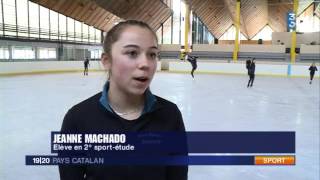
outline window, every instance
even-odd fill
[[[209,32],[208,41],[209,44],[214,44],[214,39],[215,39],[213,35],[212,36],[211,32]]]
[[[173,17],[170,17],[170,19],[169,17],[163,25],[163,44],[171,44],[171,18]]]
[[[53,39],[58,39],[58,13],[54,11],[50,10],[49,14],[50,12],[50,38]]]
[[[95,50],[90,50],[90,58],[93,59],[100,59],[101,58],[102,50],[98,49],[93,49]]]
[[[89,42],[93,43],[94,41],[95,43],[95,28],[93,26],[89,26]]]
[[[173,39],[173,44],[180,44],[179,39],[180,41],[180,12],[181,0],[173,0],[173,7],[172,5],[173,13],[173,37],[172,35]]]
[[[95,59],[96,53],[95,54],[96,50],[91,50],[90,53],[90,57],[91,59]]]
[[[158,40],[158,44],[162,44],[162,26],[160,26],[158,30],[157,29],[156,33]]]
[[[171,44],[171,20],[172,17],[170,17],[170,19],[169,17],[165,23],[163,23],[163,44]]]
[[[66,16],[65,16],[61,14],[58,15],[59,17],[58,16],[59,20],[59,36],[61,40],[66,40],[67,33],[66,20]]]
[[[39,59],[55,59],[56,57],[56,48],[38,48],[38,51]]]
[[[1,47],[0,45],[0,59],[9,59],[9,51],[8,47]]]
[[[84,23],[82,29],[83,37],[84,38],[82,38],[84,42],[88,42],[89,33],[88,35],[89,26],[85,24]]]
[[[209,33],[206,27],[204,25],[203,32],[203,44],[209,44],[208,39]]]
[[[198,24],[197,28],[198,28],[197,32],[199,33],[197,33],[198,39],[198,43],[202,44],[203,43],[203,39],[204,25],[200,20],[198,20]]]
[[[16,30],[16,23],[15,6],[15,1],[11,0],[2,0],[3,2],[4,23],[6,26],[5,35],[15,36],[17,35]]]
[[[28,37],[28,8],[27,3],[28,5],[28,0],[17,0],[17,13],[18,31],[18,36]]]
[[[197,44],[199,43],[198,30],[198,23],[199,19],[194,15],[193,17],[192,28],[192,42],[193,44]]]
[[[67,40],[75,41],[74,40],[74,35],[75,31],[74,30],[74,20],[71,18],[67,17]]]
[[[180,21],[181,27],[180,25],[181,31],[180,36],[181,44],[185,45],[185,21],[186,7],[186,3],[183,1],[181,1],[180,4],[180,9],[181,7],[180,11],[181,15]]]
[[[213,39],[212,39],[213,37],[211,33],[207,28],[203,22],[202,22],[200,18],[195,15],[197,14],[193,14],[192,31],[192,40],[193,44],[207,44],[212,43]]]
[[[34,59],[35,57],[35,52],[33,47],[17,46],[13,46],[12,49],[13,59]]]
[[[96,43],[101,43],[101,31],[97,29],[96,29],[95,33],[96,37]]]
[[[2,18],[2,4],[0,3],[0,35],[3,35],[3,21],[2,21],[4,19]],[[1,2],[1,1],[0,1]]]
[[[30,25],[29,23],[30,27],[30,37],[33,37],[38,38],[39,36],[39,8],[38,10],[39,6],[39,5],[29,1],[29,17]]]
[[[75,28],[76,36],[75,41],[77,41],[81,42],[82,40],[81,35],[82,37],[82,23],[78,21],[75,21]]]
[[[41,6],[40,7],[40,34],[41,32],[40,38],[50,39],[49,38],[49,11],[48,9]]]

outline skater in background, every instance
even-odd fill
[[[84,62],[84,76],[87,75],[88,77],[88,67],[90,64],[89,59],[87,56]]]
[[[194,72],[197,68],[197,58],[199,57],[193,56],[192,56],[187,53],[186,56],[187,61],[189,61],[191,63],[192,67],[191,73],[193,80],[194,78]]]
[[[309,84],[312,84],[312,81],[316,70],[317,71],[318,70],[316,66],[315,67],[315,63],[314,61],[310,67],[309,66],[310,76],[310,80]]]
[[[251,60],[249,59],[247,60],[246,61],[246,67],[248,71],[248,76],[249,74],[249,67],[251,63]]]
[[[251,59],[247,59],[249,60],[246,60],[246,68],[248,73],[249,79],[250,79],[250,75],[249,70],[251,63]],[[248,81],[248,86],[246,87],[249,87],[249,83]],[[249,80],[249,81],[250,81],[250,80]]]
[[[255,61],[254,63],[255,58],[252,58],[252,60],[247,60],[246,65],[246,66],[248,70],[249,80],[247,86],[248,87],[252,87],[253,85],[254,80],[255,76]]]

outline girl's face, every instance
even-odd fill
[[[124,29],[119,38],[112,46],[111,51],[111,58],[107,59],[104,64],[105,68],[111,70],[110,79],[110,87],[114,87],[118,91],[128,94],[137,95],[142,95],[149,86],[156,70],[157,64],[158,54],[159,52],[156,40],[153,34],[148,29],[137,26],[129,26]],[[105,54],[103,58],[106,58]]]

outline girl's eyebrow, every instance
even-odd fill
[[[128,44],[130,45],[125,45],[124,48],[139,48],[139,46],[134,44]]]
[[[125,45],[124,48],[141,48],[137,45],[133,44],[128,44],[130,45]],[[154,49],[158,50],[158,47],[156,46],[152,46],[148,48],[150,49]]]

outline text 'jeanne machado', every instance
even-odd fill
[[[54,134],[53,139],[53,143],[125,143],[126,141],[126,135],[124,134]]]

